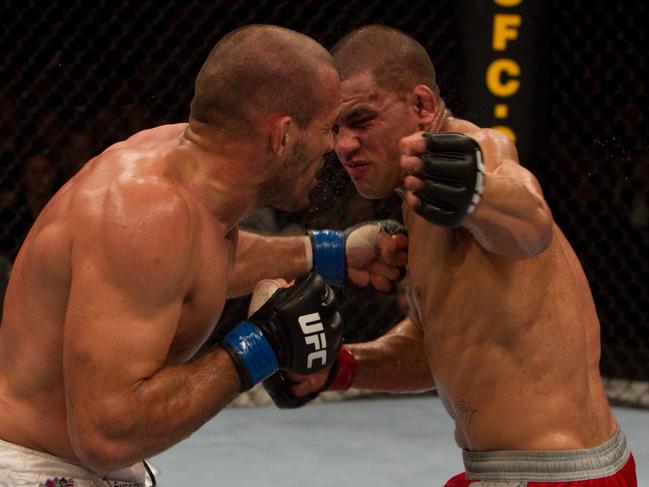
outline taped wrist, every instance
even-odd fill
[[[357,369],[357,362],[350,351],[346,348],[342,346],[337,360],[334,366],[336,370],[332,370],[329,378],[330,382],[325,385],[324,389],[329,390],[346,390],[351,387],[355,378]]]
[[[277,371],[279,365],[277,357],[270,343],[258,327],[247,320],[238,325],[226,335],[221,345],[229,354],[233,361],[239,374],[241,383],[241,392],[245,391],[267,378]]]
[[[346,263],[345,240],[344,233],[339,231],[329,230],[312,230],[307,233],[311,241],[313,252],[313,268],[314,272],[322,276],[327,283],[340,286],[344,283],[346,274]]]

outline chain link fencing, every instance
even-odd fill
[[[109,145],[147,127],[186,120],[195,76],[213,44],[226,32],[248,23],[273,23],[304,32],[329,47],[350,30],[368,23],[385,23],[410,33],[427,49],[437,69],[441,91],[449,107],[461,116],[468,109],[462,103],[463,63],[458,31],[463,23],[452,0],[379,3],[357,1],[265,1],[107,2],[44,2],[8,0],[0,6],[1,29],[0,156],[0,266],[3,280],[32,222],[49,197],[88,160]],[[523,161],[537,174],[556,219],[574,246],[587,272],[602,323],[602,368],[613,400],[649,407],[649,393],[644,385],[649,378],[648,260],[649,196],[649,135],[647,5],[637,2],[576,1],[569,4],[553,0],[545,2],[550,20],[545,31],[545,81],[537,113],[529,114],[538,120],[538,142],[529,161]],[[401,217],[396,196],[379,202],[361,199],[334,159],[323,168],[322,183],[313,192],[311,208],[297,215],[268,211],[248,224],[272,231],[299,232],[306,228],[342,228],[368,218]],[[346,287],[341,295],[342,313],[349,331],[346,341],[369,340],[385,332],[404,315],[399,297]],[[228,302],[220,328],[224,329],[244,318],[247,299]]]

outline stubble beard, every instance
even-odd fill
[[[302,140],[298,140],[293,147],[291,154],[281,164],[275,172],[272,178],[262,184],[260,189],[261,199],[265,206],[269,206],[284,211],[297,211],[306,208],[309,203],[308,196],[305,189],[300,186],[300,182],[303,182],[304,172],[296,172],[301,164],[305,164],[306,154],[306,145]]]

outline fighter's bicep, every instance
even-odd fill
[[[74,270],[64,326],[63,347],[63,378],[68,426],[75,436],[82,435],[88,436],[129,415],[128,411],[132,411],[134,393],[141,384],[162,368],[168,350],[176,331],[183,300],[181,296],[170,296],[156,305],[157,311],[151,306],[138,306],[139,299],[149,299],[145,291],[128,295],[124,286],[100,272],[101,266],[93,265],[92,260],[86,260],[84,264]]]
[[[167,350],[176,331],[184,297],[180,294],[155,297],[155,306],[151,304],[152,292],[143,288],[139,291],[101,272],[101,267],[87,263],[73,272],[64,326],[63,356],[66,386],[71,386],[78,380],[83,388],[86,381],[96,382],[104,387],[118,387],[134,383],[152,373],[164,362]]]

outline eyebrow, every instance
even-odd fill
[[[353,108],[347,112],[342,112],[337,119],[338,124],[343,121],[348,122],[361,117],[368,115],[376,115],[377,111],[369,107],[360,105]]]

